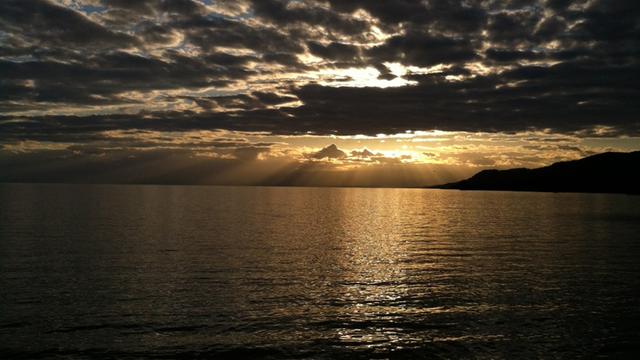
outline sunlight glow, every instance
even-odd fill
[[[381,88],[398,87],[417,84],[417,82],[398,77],[390,80],[379,79],[380,72],[371,66],[366,68],[329,69],[317,71],[315,74],[318,78],[321,85],[336,87],[376,87]]]

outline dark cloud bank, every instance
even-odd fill
[[[203,104],[205,112],[154,112],[154,121],[140,121],[141,115],[61,116],[34,116],[29,124],[5,120],[26,118],[18,115],[3,115],[0,133],[5,138],[29,138],[38,133],[57,134],[105,129],[224,129],[289,133],[386,133],[414,129],[512,131],[540,128],[569,131],[590,129],[597,125],[610,126],[619,134],[638,134],[640,6],[636,0],[548,1],[310,1],[296,5],[285,1],[263,0],[246,3],[253,20],[210,12],[205,3],[186,0],[122,1],[109,0],[91,2],[74,8],[43,0],[7,0],[0,3],[1,75],[0,110],[6,114],[58,105],[111,105],[143,101],[126,96],[131,91],[214,88],[245,81],[251,75],[310,69],[298,61],[298,55],[309,53],[324,59],[323,67],[372,66],[384,69],[383,62],[397,62],[410,66],[427,67],[442,64],[451,68],[429,75],[406,75],[418,85],[398,88],[340,88],[311,84],[277,84],[282,95],[301,100],[302,106],[274,109],[270,105],[279,100],[273,96],[245,94],[237,100],[243,109],[224,110],[205,106],[211,97],[193,100]],[[180,46],[193,46],[199,53],[193,57],[170,46],[157,52],[144,52],[153,45],[172,42],[178,37]],[[392,36],[380,43],[368,46],[363,36],[375,25]],[[480,63],[490,71],[472,73],[466,64]],[[230,54],[227,49],[250,49],[250,55]],[[355,11],[365,11],[368,17],[352,17]],[[447,80],[447,76],[460,76],[458,81]]]

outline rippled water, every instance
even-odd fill
[[[549,358],[631,357],[640,351],[640,242],[640,197],[620,195],[551,194],[397,189],[364,189],[146,186],[0,185],[0,352],[3,358],[500,358],[542,357]]]

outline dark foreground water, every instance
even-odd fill
[[[144,186],[0,185],[0,358],[118,358],[248,358],[620,358],[636,358],[640,352],[640,197],[617,195],[553,194],[395,189],[352,189]]]

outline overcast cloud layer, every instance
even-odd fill
[[[640,2],[634,0],[442,1],[399,0],[393,1],[330,0],[324,1],[237,0],[233,1],[160,0],[131,1],[119,0],[3,0],[0,7],[0,136],[5,140],[51,140],[112,130],[150,130],[165,131],[216,130],[262,131],[278,134],[363,134],[396,133],[408,130],[443,130],[509,132],[534,129],[615,136],[640,134],[639,99]]]

